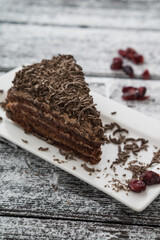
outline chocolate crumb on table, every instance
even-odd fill
[[[73,170],[76,170],[76,168],[77,167],[73,166]]]
[[[48,147],[44,148],[43,147],[39,147],[38,150],[43,151],[48,151],[50,149]]]
[[[3,119],[0,115],[0,123]]]
[[[50,185],[53,187],[54,191],[57,191],[58,189],[58,187],[53,184]]]
[[[21,139],[24,143],[28,143],[28,141],[23,139]]]
[[[0,94],[3,94],[4,92],[4,90],[0,89]]]

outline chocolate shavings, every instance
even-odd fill
[[[93,168],[88,167],[86,164],[86,163],[82,164],[81,163],[81,167],[83,167],[85,171],[86,170],[88,172],[95,172],[95,169]]]

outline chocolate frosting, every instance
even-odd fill
[[[61,115],[67,115],[71,119],[75,119],[79,126],[85,126],[85,123],[89,124],[92,128],[97,136],[102,137],[103,133],[102,123],[100,118],[100,114],[95,107],[92,96],[89,95],[89,89],[87,84],[84,79],[84,75],[80,66],[76,64],[75,59],[70,55],[59,55],[56,57],[54,57],[50,60],[43,60],[39,63],[28,66],[23,67],[23,69],[17,72],[13,81],[14,89],[18,91],[22,91],[28,93],[35,102],[38,102],[47,106],[51,112],[54,111],[58,112]]]

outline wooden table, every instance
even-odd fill
[[[86,78],[92,89],[125,105],[128,103],[121,101],[121,89],[122,85],[146,86],[150,97],[149,101],[131,103],[133,108],[160,120],[160,73],[160,0],[138,0],[134,1],[130,0],[121,1],[115,0],[94,0],[90,1],[84,0],[73,1],[55,0],[24,1],[18,0],[0,0],[0,71],[1,75],[13,68],[23,64],[39,61],[43,58],[49,58],[57,54],[73,54],[84,70]],[[0,143],[0,239],[23,239],[27,240],[44,239],[108,239],[160,239],[160,196],[146,210],[140,213],[134,212],[115,200],[76,178],[1,138]],[[129,47],[133,47],[145,56],[145,63],[142,67],[133,65],[136,75],[136,80],[131,80],[122,73],[116,73],[110,70],[110,64],[113,57],[117,55],[117,49]],[[148,81],[140,80],[142,71],[147,68],[151,71],[152,79]]]

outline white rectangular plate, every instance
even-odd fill
[[[79,159],[75,161],[68,161],[59,153],[59,149],[31,135],[25,134],[23,130],[7,118],[4,111],[0,107],[0,114],[3,118],[3,120],[0,124],[0,135],[3,137],[34,154],[68,172],[116,199],[127,206],[136,211],[143,211],[160,193],[160,185],[156,185],[147,187],[146,191],[139,194],[130,192],[126,196],[126,192],[122,190],[118,192],[112,191],[112,178],[120,180],[122,182],[131,178],[131,172],[125,170],[125,166],[121,167],[117,165],[116,168],[117,177],[110,168],[111,162],[115,160],[117,153],[117,145],[113,144],[105,144],[102,148],[102,160],[94,168],[102,171],[96,171],[90,176],[88,172],[81,167],[83,161]],[[148,151],[144,151],[142,152],[139,160],[146,163],[150,162],[153,156],[153,152],[157,151],[154,146],[160,147],[160,122],[133,110],[113,101],[92,92],[93,97],[98,109],[101,113],[102,120],[104,124],[114,122],[114,121],[130,131],[127,137],[132,137],[137,138],[142,137],[149,140],[149,147]],[[0,89],[4,89],[4,93],[0,95],[0,102],[5,99],[8,89],[10,88],[15,74],[20,68],[18,68],[0,77]],[[37,149],[40,147],[47,147],[50,149],[44,152]],[[65,163],[59,163],[53,160],[55,158],[56,158]],[[160,167],[159,165],[151,169],[157,172],[157,167]],[[110,114],[114,111],[118,112],[115,116]],[[136,158],[132,155],[129,161],[130,161]],[[22,141],[22,139],[28,140],[27,144]],[[76,170],[72,170],[75,166]],[[126,177],[122,176],[126,173]],[[110,162],[106,161],[110,159]]]

